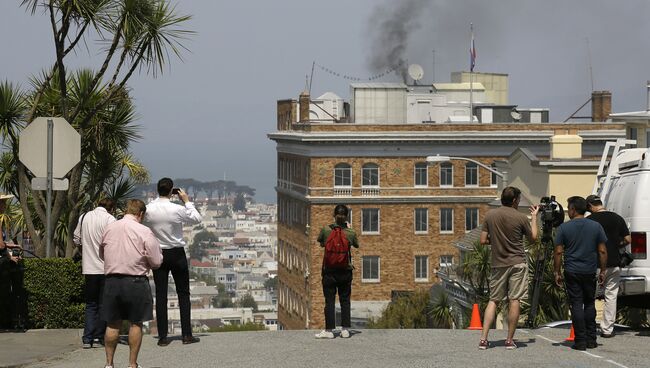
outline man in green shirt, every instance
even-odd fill
[[[335,223],[323,227],[317,239],[321,247],[325,248],[322,271],[322,283],[325,300],[325,306],[324,310],[326,323],[325,329],[315,336],[317,338],[334,339],[335,317],[335,302],[337,289],[341,308],[341,319],[342,329],[339,337],[346,338],[350,337],[349,327],[351,326],[350,307],[351,286],[353,277],[353,268],[351,260],[351,247],[359,248],[358,240],[355,231],[347,226],[348,208],[344,205],[337,205],[334,210]]]

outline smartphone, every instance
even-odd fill
[[[171,192],[171,194],[176,194],[176,195],[180,193],[180,188],[173,188]]]

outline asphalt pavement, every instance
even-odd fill
[[[486,351],[478,351],[477,346],[480,333],[476,331],[460,330],[358,330],[349,339],[315,340],[313,331],[243,332],[200,334],[201,343],[183,346],[178,338],[166,347],[157,347],[155,337],[145,335],[139,361],[144,368],[163,367],[243,367],[247,368],[264,367],[382,367],[588,367],[626,368],[650,366],[650,334],[646,332],[626,331],[610,339],[600,339],[598,348],[582,352],[572,350],[564,340],[568,335],[566,329],[540,329],[536,330],[518,330],[515,339],[520,348],[513,350],[504,349],[505,330],[493,330],[490,337],[492,347]],[[103,348],[77,349],[52,355],[49,359],[26,365],[31,368],[70,368],[104,367],[105,357]],[[127,367],[128,346],[118,345],[115,367]],[[6,354],[7,348],[0,343],[2,354]]]

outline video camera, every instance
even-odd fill
[[[550,228],[557,227],[563,223],[564,219],[564,211],[562,206],[556,200],[556,196],[552,196],[548,197],[542,197],[540,201],[539,208],[539,212],[541,215],[541,220],[543,224]]]
[[[12,257],[22,257],[23,255],[23,251],[22,249],[18,247],[13,247],[15,248],[11,248],[10,251]]]

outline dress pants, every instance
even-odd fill
[[[189,272],[187,260],[185,252],[183,248],[179,247],[170,249],[162,249],[163,260],[159,269],[153,271],[156,293],[156,318],[159,338],[163,338],[167,337],[168,331],[168,317],[167,304],[168,282],[168,276],[171,271],[173,277],[177,294],[178,295],[181,321],[182,336],[192,336],[191,321],[191,310],[189,280]]]
[[[613,332],[617,309],[617,298],[619,289],[620,275],[620,267],[608,267],[606,271],[604,286],[604,298],[603,319],[601,326],[602,333],[608,335]]]
[[[337,290],[339,296],[339,300],[341,308],[341,326],[345,328],[351,327],[351,304],[350,300],[351,294],[351,285],[353,277],[352,270],[344,269],[327,269],[322,271],[322,283],[325,300],[325,306],[324,310],[327,330],[331,330],[335,328],[336,321],[335,318],[335,305]]]
[[[90,344],[96,339],[103,341],[106,327],[106,323],[101,317],[102,299],[105,280],[105,276],[102,274],[84,274],[85,282],[84,286],[85,310],[85,321],[82,342]]]
[[[595,304],[596,282],[596,274],[585,274],[573,273],[565,271],[565,282],[570,306],[571,316],[575,334],[575,344],[580,345],[596,341],[596,313]]]

